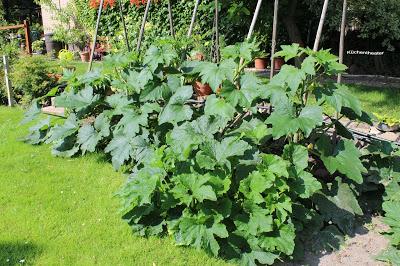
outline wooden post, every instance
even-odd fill
[[[123,25],[124,35],[125,41],[127,48],[128,52],[130,52],[131,51],[128,38],[127,30],[124,16],[123,11],[123,2],[122,4],[121,0],[116,0],[118,1],[120,14],[121,21]]]
[[[102,11],[104,2],[104,0],[101,0],[100,3],[99,7],[98,14],[95,31],[93,38],[93,43],[91,49],[90,60],[88,70],[88,72],[91,71],[92,67],[94,54],[96,45],[98,32],[100,21]]]
[[[339,63],[341,63],[342,64],[344,60],[344,51],[345,33],[346,28],[347,12],[347,0],[343,0],[342,20],[341,23],[340,36],[339,55]],[[341,83],[342,81],[342,74],[338,74],[337,81],[337,83]]]
[[[5,55],[3,55],[3,59],[5,78],[5,82],[7,91],[8,105],[8,106],[12,107],[14,102],[13,97],[12,87],[11,82],[9,78],[9,64],[8,57]]]
[[[313,49],[314,51],[318,51],[319,47],[319,43],[321,38],[323,27],[324,24],[327,11],[329,0],[324,0],[324,4],[323,6],[321,15],[317,32],[315,40]]]
[[[193,12],[190,26],[188,32],[187,36],[190,37],[191,37],[193,30],[196,18],[198,8],[200,1],[201,0],[196,0],[195,5]]]
[[[278,17],[279,0],[275,0],[274,5],[273,27],[272,37],[271,50],[271,60],[270,75],[270,79],[272,79],[274,75],[275,70],[274,61],[274,57],[276,46],[277,27]]]
[[[26,44],[27,53],[31,55],[32,53],[32,46],[30,36],[30,29],[29,22],[26,20],[23,21],[23,22],[25,34],[25,38]]]
[[[145,29],[145,25],[147,20],[148,13],[151,5],[151,0],[147,0],[147,3],[145,11],[143,18],[141,27],[138,40],[136,51],[139,52],[140,50],[141,44],[143,37]]]
[[[171,0],[168,0],[168,8],[169,18],[170,28],[170,32],[172,37],[175,38],[175,34],[174,27],[173,18],[172,7]]]

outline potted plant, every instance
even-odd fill
[[[201,41],[201,36],[197,35],[195,35],[193,41],[193,49],[190,53],[190,60],[195,61],[205,61],[206,59],[206,47],[208,43],[206,42],[203,46],[203,41]],[[203,98],[207,96],[212,94],[212,90],[208,83],[202,83],[200,79],[194,79],[192,84],[194,91],[198,97],[199,98]]]
[[[256,56],[255,59],[254,64],[256,69],[259,70],[265,70],[267,68],[269,61],[268,57],[269,55],[269,54],[263,51],[259,51]]]
[[[74,53],[71,51],[65,49],[61,49],[63,50],[60,50],[58,57],[60,61],[60,64],[64,71],[65,70],[73,71],[76,69],[75,66],[71,65],[71,64],[74,59]]]
[[[379,130],[383,132],[396,132],[400,130],[400,119],[397,119],[391,116],[386,114],[382,115],[375,113],[373,114],[378,122],[375,125],[375,127]]]
[[[285,63],[284,59],[280,57],[275,57],[274,60],[274,69],[276,70],[280,70],[281,68]]]
[[[32,50],[37,54],[43,54],[44,41],[40,40],[37,40],[32,43]]]
[[[77,47],[80,52],[80,56],[82,61],[84,62],[88,62],[90,57],[90,54],[88,49],[87,49],[89,38],[89,34],[83,29],[78,28],[70,29],[66,29],[62,27],[58,27],[54,32],[54,34],[53,39],[57,41],[63,42],[66,46],[69,44],[75,46],[73,47]]]

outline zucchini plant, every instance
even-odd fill
[[[303,242],[312,241],[312,249],[329,249],[340,244],[346,234],[352,233],[355,218],[364,214],[358,200],[369,175],[375,171],[369,159],[370,153],[363,153],[356,145],[352,135],[340,122],[342,116],[368,122],[369,117],[361,108],[359,101],[351,95],[346,87],[329,81],[329,76],[344,72],[346,68],[327,49],[316,52],[295,45],[283,46],[278,55],[288,61],[300,57],[304,58],[300,67],[285,65],[272,80],[267,81],[244,69],[257,52],[257,46],[250,41],[223,48],[221,63],[186,61],[183,48],[171,41],[163,41],[152,45],[144,55],[120,54],[109,56],[105,62],[107,71],[98,69],[81,76],[70,73],[63,75],[68,87],[56,97],[56,106],[66,108],[69,117],[62,123],[54,123],[48,118],[33,126],[27,141],[33,144],[53,143],[53,154],[60,156],[73,156],[99,151],[107,153],[115,169],[130,173],[128,180],[118,193],[123,202],[123,217],[136,234],[144,237],[167,234],[173,236],[177,244],[203,249],[212,255],[235,261],[243,265],[272,264],[277,260],[290,259],[301,252]],[[209,84],[214,92],[203,101],[195,100],[192,84],[193,79]],[[36,101],[26,116],[26,122],[40,115],[40,105]],[[324,108],[327,104],[336,110],[335,116],[324,113]]]

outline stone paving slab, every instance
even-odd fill
[[[400,143],[400,132],[385,132],[378,130],[375,126],[371,126],[365,123],[356,122],[354,121],[350,121],[347,119],[342,119],[341,121],[343,125],[344,125],[349,129],[371,136],[380,138],[391,142],[395,142]]]
[[[42,112],[45,114],[57,116],[61,117],[65,117],[65,109],[61,107],[47,106],[42,108]]]

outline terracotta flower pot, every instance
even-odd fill
[[[199,81],[195,81],[193,84],[193,89],[197,96],[202,97],[207,96],[212,94],[212,90],[208,83],[204,84]]]
[[[194,57],[194,60],[200,61],[204,61],[205,57],[205,55],[203,53],[199,52],[197,52]]]
[[[90,54],[89,51],[83,51],[85,52],[81,52],[80,55],[82,62],[89,62],[90,58]]]
[[[284,62],[283,58],[278,57],[274,59],[274,69],[276,70],[280,70],[281,68],[285,63],[285,60]]]
[[[256,58],[254,64],[255,62],[255,68],[258,70],[263,70],[267,68],[268,64],[268,59],[264,58]]]

